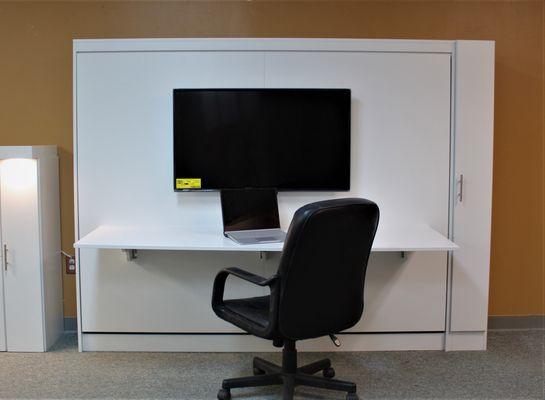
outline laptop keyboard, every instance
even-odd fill
[[[269,243],[283,242],[285,236],[285,232],[279,230],[274,229],[270,232],[272,230],[255,231],[244,231],[232,232],[226,234],[237,243],[244,244]]]

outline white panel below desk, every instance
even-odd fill
[[[272,252],[269,257],[261,258],[256,252],[214,251],[142,251],[134,261],[128,261],[121,251],[114,249],[81,249],[78,254],[88,262],[81,264],[79,271],[81,279],[81,296],[91,301],[82,302],[82,321],[81,328],[83,333],[111,333],[196,334],[241,332],[238,328],[216,317],[210,306],[214,278],[220,269],[227,267],[239,267],[262,276],[270,276],[277,271],[280,253]],[[403,259],[398,252],[375,252],[370,256],[365,283],[365,308],[362,320],[353,328],[351,332],[390,332],[445,331],[446,251],[432,252],[408,252]],[[226,298],[249,297],[268,294],[268,289],[259,288],[240,279],[229,278],[226,287]]]
[[[281,350],[273,347],[271,341],[248,335],[235,334],[215,335],[190,334],[180,335],[165,334],[161,335],[131,334],[82,334],[82,351],[121,351],[182,352],[232,352],[234,348],[238,352],[277,352]],[[328,337],[306,340],[298,342],[298,350],[307,352],[375,351],[441,350],[445,349],[444,333],[387,333],[385,334],[338,334],[342,344],[340,348],[334,346]]]
[[[224,237],[221,231],[210,227],[191,228],[175,227],[133,227],[111,226],[100,226],[75,243],[75,248],[86,249],[126,249],[145,250],[228,251],[281,252],[283,243],[271,243],[255,245],[239,245]],[[376,252],[399,251],[403,252],[418,251],[447,251],[457,249],[456,245],[450,240],[426,225],[412,225],[414,226],[385,227],[379,226],[372,250]]]

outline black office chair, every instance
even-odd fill
[[[219,400],[231,399],[230,389],[283,384],[283,400],[293,400],[295,385],[301,385],[347,392],[346,400],[358,400],[355,383],[331,379],[336,374],[328,358],[298,368],[295,341],[329,335],[336,341],[334,334],[354,326],[360,319],[363,311],[364,283],[367,264],[379,219],[378,205],[368,200],[351,198],[322,201],[306,205],[295,213],[287,235],[277,274],[268,279],[237,268],[228,268],[219,272],[214,282],[212,305],[214,312],[221,318],[256,336],[272,340],[275,347],[283,347],[282,367],[256,357],[253,361],[254,376],[224,380],[218,395]],[[270,296],[223,300],[225,281],[230,274],[260,286],[269,286]],[[323,378],[312,375],[322,370]]]

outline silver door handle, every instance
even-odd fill
[[[463,192],[464,178],[463,174],[461,174],[457,182],[459,186],[458,195],[457,193],[457,198],[459,202],[462,202],[463,198]]]
[[[7,251],[7,246],[5,243],[3,246],[3,256],[4,270],[7,271],[8,263],[7,259],[7,255],[8,249]]]

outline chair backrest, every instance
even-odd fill
[[[361,317],[363,310],[364,280],[369,256],[379,220],[379,208],[373,201],[355,198],[347,198],[315,202],[302,207],[295,213],[288,232],[278,270],[281,283],[278,304],[278,327],[281,334],[288,339],[297,340],[322,336],[342,331],[355,325]]]

